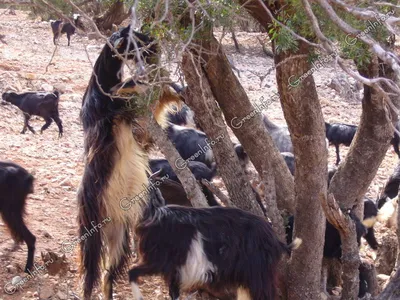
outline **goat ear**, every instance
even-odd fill
[[[122,37],[120,38],[119,38],[115,41],[113,45],[115,49],[119,49],[122,45],[124,41],[124,38]]]

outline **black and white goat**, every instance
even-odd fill
[[[135,300],[143,299],[137,283],[140,276],[161,275],[169,286],[169,294],[173,300],[179,299],[180,292],[202,289],[215,293],[226,291],[254,300],[275,299],[276,291],[277,265],[283,253],[289,253],[300,244],[301,240],[297,239],[289,246],[279,241],[272,228],[265,219],[239,209],[222,207],[204,208],[191,208],[172,205],[165,206],[165,202],[158,189],[152,189],[150,193],[150,199],[141,219],[135,228],[136,235],[138,239],[138,250],[140,263],[129,271],[129,279],[131,283]]]
[[[80,237],[86,234],[88,229],[108,218],[112,220],[102,229],[80,243],[80,268],[84,281],[84,300],[92,299],[92,290],[99,283],[102,266],[107,272],[104,278],[104,293],[107,300],[112,299],[112,284],[125,268],[131,253],[129,233],[131,227],[141,214],[143,205],[146,201],[147,197],[136,203],[128,210],[123,210],[120,203],[123,198],[131,198],[142,193],[148,182],[147,174],[148,166],[147,154],[140,145],[142,136],[137,132],[143,132],[139,127],[149,124],[148,115],[141,116],[142,111],[135,110],[137,102],[128,106],[128,102],[125,98],[115,97],[111,98],[110,93],[113,88],[121,84],[121,76],[123,68],[123,62],[107,43],[103,48],[95,64],[92,75],[82,101],[81,119],[83,124],[84,136],[85,166],[82,181],[77,195],[79,206],[78,219]],[[128,59],[137,59],[133,38],[143,54],[145,62],[157,55],[157,46],[149,36],[131,30],[129,26],[118,31],[109,38],[109,42],[114,49]],[[160,119],[158,112],[164,111],[164,106],[172,102],[177,103],[180,98],[171,90],[163,89],[158,100],[155,104],[155,117],[158,123]],[[145,88],[142,84],[137,84],[137,93],[141,94]]]
[[[59,137],[62,137],[63,133],[63,129],[62,122],[59,116],[59,112],[58,108],[59,102],[59,91],[55,91],[51,93],[43,92],[28,92],[19,94],[11,92],[2,94],[2,99],[16,106],[23,112],[24,118],[24,126],[21,134],[25,134],[27,127],[33,134],[36,131],[29,124],[29,120],[32,115],[43,117],[46,123],[41,127],[41,133],[49,127],[53,119],[58,126],[59,132]]]
[[[400,183],[400,162],[399,162],[390,176],[386,182],[383,191],[378,195],[377,204],[379,210],[388,200],[395,198],[398,195]]]
[[[61,35],[65,33],[67,36],[68,42],[68,46],[70,46],[70,40],[71,36],[75,33],[77,27],[78,28],[83,29],[83,24],[82,22],[79,14],[74,14],[73,18],[74,20],[74,25],[73,25],[69,22],[64,22],[60,20],[52,21],[50,23],[52,29],[53,35],[53,42],[55,46],[57,41]]]
[[[25,224],[23,218],[25,213],[26,199],[29,193],[33,193],[34,189],[33,185],[34,181],[34,177],[30,173],[20,166],[11,162],[0,161],[0,213],[4,222],[10,231],[13,238],[17,243],[24,241],[28,248],[27,263],[26,261],[25,272],[32,269],[33,264],[36,238],[29,230]]]

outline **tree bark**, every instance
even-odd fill
[[[279,93],[285,118],[287,122],[293,144],[295,160],[295,201],[296,205],[294,235],[304,240],[302,246],[292,254],[292,258],[289,264],[288,289],[288,299],[320,299],[320,281],[322,262],[322,251],[324,242],[325,220],[320,203],[320,194],[326,194],[327,184],[327,153],[325,139],[324,121],[313,78],[312,76],[308,76],[296,87],[291,87],[288,83],[293,81],[292,76],[300,77],[311,69],[308,60],[309,47],[300,43],[300,50],[296,53],[275,53],[275,65],[279,66],[276,73]]]
[[[183,168],[176,168],[176,161],[182,160],[182,158],[169,139],[162,129],[154,119],[155,118],[150,119],[149,129],[151,136],[154,140],[170,164],[177,176],[181,182],[184,189],[193,207],[208,207],[208,205],[204,195],[201,190],[194,176],[191,172],[186,166]]]
[[[329,192],[334,194],[335,198],[343,208],[350,209],[357,204],[361,202],[371,182],[375,176],[380,165],[383,160],[390,145],[390,141],[393,136],[393,132],[390,122],[387,118],[387,109],[383,98],[374,90],[368,86],[364,86],[364,97],[362,103],[362,113],[360,123],[356,134],[346,157],[339,167],[330,184]],[[374,78],[378,76],[378,67],[377,60],[375,57],[365,69],[359,69],[359,73],[367,78]]]
[[[303,239],[303,245],[293,253],[289,263],[288,286],[288,299],[320,299],[320,284],[325,227],[325,220],[320,203],[320,195],[326,195],[327,183],[327,153],[325,141],[324,121],[313,78],[309,76],[295,88],[289,87],[289,82],[293,82],[292,76],[300,77],[311,69],[308,61],[309,47],[300,41],[298,53],[274,53],[275,64],[277,68],[277,83],[284,115],[291,135],[296,159],[295,188],[295,201],[296,205],[294,235]],[[238,0],[266,30],[272,21],[259,1]],[[281,3],[275,2],[271,3],[263,2],[272,11],[281,9]],[[285,10],[290,13],[290,7],[286,5]]]
[[[188,52],[183,55],[182,67],[188,87],[188,93],[186,99],[186,103],[194,110],[197,121],[209,138],[211,147],[221,176],[227,188],[231,200],[237,207],[254,213],[261,216],[263,215],[261,210],[257,203],[249,182],[240,164],[235,152],[220,110],[219,110],[215,101],[207,79],[204,75],[202,66],[201,66],[199,57],[191,52]]]
[[[283,159],[263,124],[260,112],[261,109],[264,109],[274,100],[270,99],[265,99],[261,108],[254,108],[249,99],[245,91],[234,74],[227,58],[221,46],[214,36],[210,35],[209,39],[199,42],[200,48],[204,50],[200,53],[202,60],[202,64],[205,75],[210,85],[212,92],[224,115],[227,123],[239,140],[248,154],[250,159],[264,182],[269,182],[268,178],[263,178],[263,172],[273,172],[275,178],[276,188],[276,195],[279,209],[285,209],[292,213],[294,210],[294,200],[293,179]]]
[[[94,20],[99,30],[103,32],[107,31],[112,29],[112,25],[114,24],[118,25],[122,23],[125,19],[129,17],[129,11],[126,11],[124,3],[124,1],[120,0],[116,0],[111,6],[103,15],[95,17]]]

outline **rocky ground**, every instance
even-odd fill
[[[65,129],[64,138],[58,139],[58,129],[54,124],[42,135],[28,132],[24,135],[19,134],[23,125],[22,114],[18,109],[10,105],[0,105],[0,160],[10,160],[22,165],[36,177],[35,193],[29,196],[27,208],[27,222],[30,229],[37,237],[35,261],[38,265],[43,266],[42,253],[65,254],[65,259],[42,271],[23,285],[21,289],[10,295],[0,290],[0,300],[35,299],[78,299],[80,284],[77,274],[77,248],[66,251],[60,246],[77,235],[76,210],[76,193],[83,171],[83,133],[79,118],[82,97],[91,74],[91,68],[104,43],[76,35],[72,39],[70,48],[66,46],[67,42],[66,37],[62,36],[51,64],[49,63],[54,51],[50,23],[30,20],[25,12],[17,11],[16,15],[3,14],[5,10],[0,10],[0,35],[6,36],[0,40],[0,93],[10,90],[18,91],[51,90],[56,88],[63,92],[60,103],[60,113]],[[232,41],[226,37],[223,41],[227,52],[240,72],[240,80],[252,100],[256,103],[267,100],[277,91],[272,59],[265,56],[256,37],[264,38],[262,34],[238,32],[237,36],[241,46],[241,54],[235,52]],[[331,83],[332,79],[342,82],[348,82],[345,75],[330,63],[314,73],[323,112],[326,120],[353,124],[357,124],[361,113],[360,95],[352,80],[342,91],[331,89],[337,85]],[[14,250],[14,244],[4,224],[0,219],[0,285],[5,286],[18,276],[26,276],[22,272],[26,259],[26,245]],[[397,158],[392,150],[389,150],[381,166],[368,191],[368,196],[375,198],[378,186],[383,185],[397,163]],[[146,299],[167,299],[167,290],[158,278],[149,278],[143,281],[141,288]],[[264,111],[270,118],[278,123],[285,123],[279,102],[275,101]],[[124,280],[117,285],[115,299],[131,299],[129,284]],[[392,232],[382,225],[378,225],[378,240],[386,239]],[[363,256],[374,260],[376,254],[363,244]],[[32,117],[31,125],[37,130],[45,123],[40,118]],[[335,161],[335,153],[332,146],[329,161],[332,165]],[[341,157],[345,156],[347,148],[342,146]]]

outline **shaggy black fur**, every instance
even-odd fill
[[[25,212],[26,199],[29,194],[34,192],[33,188],[34,178],[30,173],[20,166],[11,162],[0,161],[0,213],[4,222],[9,229],[14,240],[18,243],[24,241],[28,248],[27,262],[25,268],[25,272],[31,269],[33,265],[36,238],[29,230],[26,226],[23,219]]]
[[[112,88],[121,82],[121,76],[122,61],[116,56],[114,51],[106,44],[100,54],[95,64],[92,76],[83,98],[81,116],[85,136],[84,145],[86,160],[85,168],[78,196],[80,236],[86,234],[86,228],[91,228],[92,224],[99,224],[104,218],[109,217],[113,220],[114,216],[102,216],[102,198],[109,181],[114,165],[113,159],[118,151],[115,141],[116,141],[113,131],[113,127],[117,121],[121,123],[125,122],[130,125],[135,124],[135,109],[127,109],[126,100],[119,98],[111,98],[102,92],[109,93]],[[104,241],[99,231],[89,238],[80,242],[81,255],[81,271],[84,277],[84,299],[91,299],[92,290],[98,284],[101,274],[100,263],[105,254],[105,250],[102,246]],[[124,253],[120,260],[119,265],[112,266],[109,271],[110,281],[104,285],[111,285],[109,295],[105,295],[107,299],[112,299],[112,282],[123,270],[129,257],[129,224],[120,229],[126,236],[123,247]],[[134,49],[134,44],[128,40],[130,28],[129,26],[115,33],[108,39],[112,46],[118,45],[117,51],[122,54],[126,52],[131,53]],[[140,48],[149,44],[153,41],[147,36],[133,31],[133,36],[140,40],[138,44]],[[155,45],[143,53],[145,58],[157,52]],[[135,59],[134,54],[128,54],[127,59]]]

